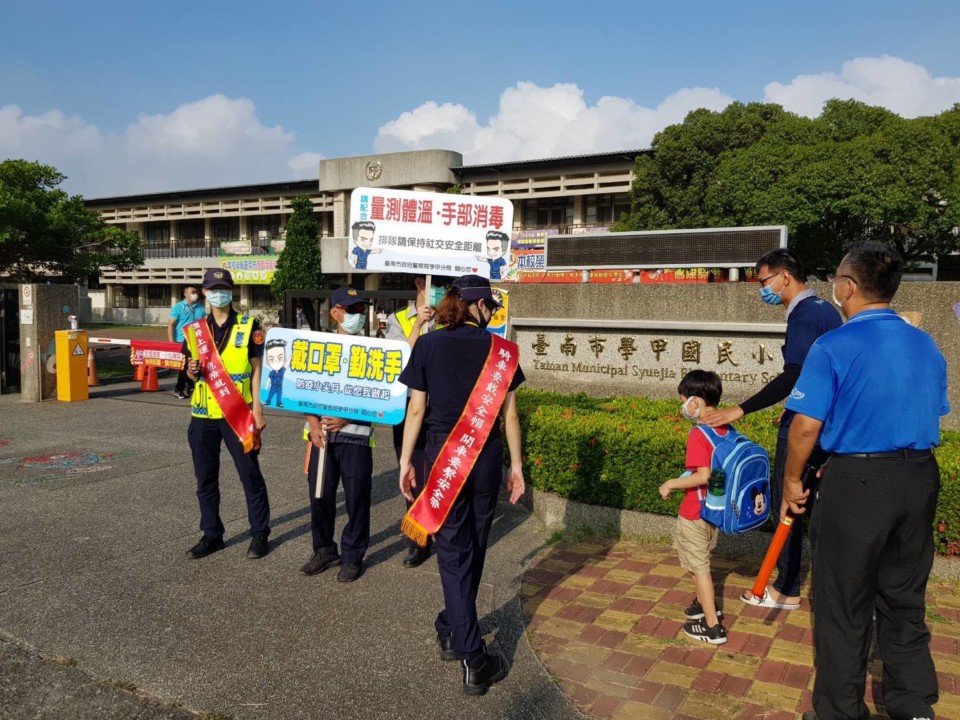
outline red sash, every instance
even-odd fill
[[[255,448],[257,437],[253,415],[242,395],[232,380],[224,365],[211,333],[206,319],[189,324],[185,329],[189,333],[194,333],[195,349],[201,365],[203,380],[216,400],[227,422],[240,440],[245,454]],[[188,342],[193,352],[193,344]]]
[[[491,335],[492,342],[488,356],[459,420],[445,442],[432,468],[425,487],[402,520],[401,531],[421,546],[425,546],[429,536],[437,533],[462,489],[494,425],[518,366],[518,349],[516,345],[496,335]]]

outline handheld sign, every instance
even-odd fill
[[[405,415],[407,388],[398,379],[409,358],[410,346],[403,341],[272,327],[267,333],[261,379],[260,396],[262,405],[292,412],[331,416],[351,420],[393,425],[401,423]]]
[[[513,203],[500,197],[459,195],[361,187],[351,193],[350,235],[348,260],[356,271],[452,275],[476,274],[495,281],[501,280],[510,264],[510,235],[513,223]]]

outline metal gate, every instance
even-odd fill
[[[20,392],[20,328],[19,305],[19,288],[15,285],[0,285],[0,394]]]

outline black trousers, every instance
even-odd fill
[[[175,391],[188,395],[192,393],[194,382],[187,374],[186,362],[183,368],[179,371],[175,387]]]
[[[481,658],[485,650],[477,614],[476,601],[484,565],[489,534],[493,521],[502,480],[503,466],[503,447],[501,439],[498,435],[489,439],[480,454],[466,482],[434,540],[434,546],[443,589],[445,606],[436,619],[435,626],[438,636],[452,636],[452,648],[459,658],[471,661]],[[432,467],[445,439],[429,434],[426,448],[427,467]]]
[[[337,552],[337,545],[334,539],[337,489],[342,479],[348,520],[342,532],[340,547],[341,561],[346,564],[360,565],[369,545],[373,463],[372,450],[368,445],[345,443],[331,443],[327,445],[322,498],[315,498],[316,471],[319,454],[318,449],[311,445],[308,473],[308,478],[313,546],[315,552],[324,548]]]
[[[863,699],[873,614],[875,610],[879,653],[883,664],[883,696],[885,708],[892,720],[935,717],[931,706],[938,701],[938,685],[929,648],[930,634],[925,623],[925,591],[934,556],[932,527],[940,485],[938,464],[932,455],[907,458],[832,458],[821,481],[811,524],[811,539],[813,543],[814,641],[816,672],[813,701],[819,720],[867,720],[870,716]]]
[[[188,430],[188,441],[191,449],[197,483],[197,494],[201,515],[200,528],[206,538],[213,539],[222,537],[225,531],[219,512],[220,502],[219,477],[221,441],[225,445],[233,460],[245,493],[251,534],[269,535],[270,508],[265,481],[258,463],[259,451],[243,452],[242,444],[225,419],[213,420],[192,418]]]
[[[426,443],[426,431],[422,428],[411,459],[416,475],[416,486],[413,490],[414,500],[418,497],[423,490],[431,467],[426,465],[425,447]],[[398,463],[401,456],[405,423],[401,422],[400,424],[393,426],[393,441]],[[419,547],[416,542],[408,538],[408,546],[412,548]],[[404,500],[408,510],[414,503]],[[428,549],[432,543],[428,540]]]

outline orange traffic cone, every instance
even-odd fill
[[[157,374],[157,370],[155,366],[149,365],[151,366],[144,366],[143,378],[141,384],[141,392],[155,392],[159,391],[158,379]]]
[[[144,378],[144,372],[145,366],[141,364],[142,365],[134,365],[133,380],[142,382]]]
[[[88,352],[88,365],[87,369],[88,381],[88,387],[98,386],[100,385],[97,372],[95,360],[95,351],[91,348]]]

